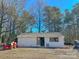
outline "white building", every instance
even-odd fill
[[[25,33],[18,36],[17,35],[18,39],[18,46],[21,47],[64,47],[64,36],[61,34],[57,32],[53,32],[55,33]]]

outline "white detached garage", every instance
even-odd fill
[[[25,33],[18,36],[17,35],[18,41],[18,47],[64,47],[64,36],[61,34],[57,32],[53,32],[55,33]]]

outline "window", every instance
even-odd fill
[[[55,38],[52,37],[48,40],[51,42],[58,42],[58,40],[59,42],[58,37],[53,37]]]

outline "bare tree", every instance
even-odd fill
[[[45,14],[44,18],[45,17],[44,21],[45,27],[49,32],[59,32],[61,29],[60,25],[61,23],[62,18],[61,17],[62,15],[59,9],[60,8],[47,6],[44,8]]]
[[[32,7],[30,7],[30,11],[29,11],[31,15],[33,15],[34,18],[36,22],[35,28],[38,29],[38,32],[42,32],[44,26],[43,25],[43,9],[45,5],[44,0],[36,0],[36,1],[33,5],[32,3]]]

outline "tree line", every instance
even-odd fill
[[[34,3],[32,5],[29,9],[29,11],[28,11],[24,9],[25,3],[25,1],[28,2],[25,0],[26,1],[22,0],[24,1],[13,0],[9,1],[7,0],[4,0],[0,1],[0,36],[3,37],[7,38],[9,37],[11,41],[12,39],[10,38],[14,38],[13,39],[18,35],[22,33],[28,32],[32,32],[31,33],[35,31],[34,29],[37,29],[39,33],[42,32],[58,32],[62,33],[65,37],[65,42],[67,43],[71,43],[71,44],[75,41],[73,40],[78,40],[79,38],[79,3],[75,4],[72,9],[73,10],[70,10],[66,9],[63,13],[60,9],[60,8],[54,6],[50,6],[43,2],[45,1],[41,0],[38,0]]]

